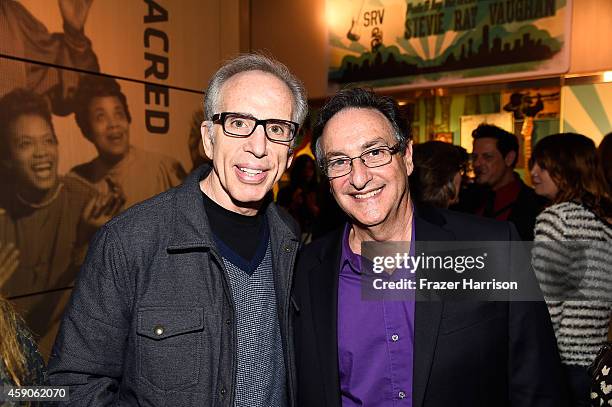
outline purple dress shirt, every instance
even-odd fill
[[[342,407],[362,406],[371,407],[412,407],[412,399],[414,330],[414,313],[415,307],[414,296],[409,296],[404,300],[362,300],[361,271],[361,257],[351,251],[348,240],[351,226],[347,224],[344,231],[338,292],[338,315],[337,319],[339,371]],[[414,256],[414,223],[411,234],[410,256]]]

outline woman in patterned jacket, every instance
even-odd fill
[[[589,406],[589,392],[590,380],[587,374],[587,368],[606,339],[612,304],[612,202],[607,184],[603,180],[595,146],[592,140],[580,134],[564,133],[545,137],[535,146],[531,166],[531,173],[536,193],[551,200],[552,204],[537,217],[535,229],[535,241],[532,260],[534,268],[547,301],[557,340],[562,362],[565,367],[572,399],[572,406]]]

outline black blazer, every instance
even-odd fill
[[[566,404],[561,382],[560,361],[548,312],[544,302],[439,302],[417,302],[415,308],[415,333],[413,383],[413,407],[433,407],[464,406],[468,407],[533,406],[562,406]],[[341,405],[338,366],[337,337],[337,295],[342,229],[308,245],[299,256],[292,299],[293,303],[298,387],[298,406],[303,407],[335,407]],[[508,223],[432,208],[419,208],[415,214],[415,232],[417,241],[490,240],[506,241],[518,239],[515,229]]]

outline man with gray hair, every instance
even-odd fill
[[[201,127],[204,149],[212,164],[199,167],[179,186],[131,208],[104,226],[94,238],[57,338],[49,364],[50,380],[54,386],[70,386],[70,405],[227,406],[295,406],[295,376],[289,310],[293,267],[299,243],[299,233],[293,221],[265,198],[291,162],[293,141],[308,111],[304,86],[279,62],[259,54],[247,54],[229,61],[218,70],[210,81],[204,104],[204,121]]]

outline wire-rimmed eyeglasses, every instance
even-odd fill
[[[299,128],[299,124],[291,121],[278,119],[267,119],[261,120],[249,115],[239,113],[227,112],[212,115],[212,122],[216,124],[221,124],[224,132],[229,135],[237,137],[249,137],[255,130],[257,126],[262,125],[265,134],[268,139],[272,141],[283,142],[291,142],[295,137]]]
[[[369,149],[365,151],[358,156],[354,157],[342,157],[330,159],[325,161],[322,166],[322,170],[329,179],[332,179],[344,176],[350,173],[353,167],[353,160],[360,159],[365,166],[369,168],[374,168],[386,165],[390,163],[393,155],[401,151],[403,145],[399,143],[393,146],[381,146]]]

